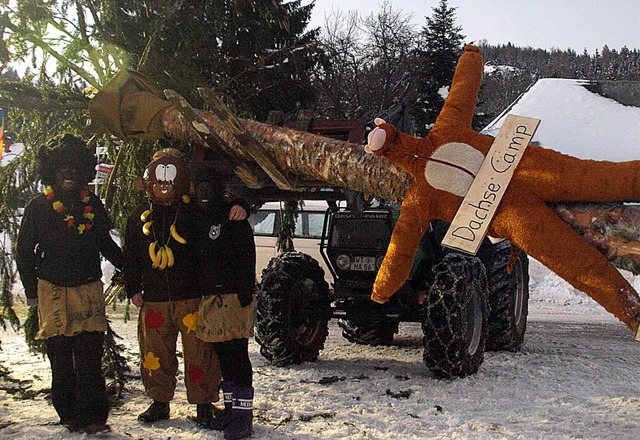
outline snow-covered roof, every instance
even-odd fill
[[[624,104],[595,92],[605,86],[609,96],[613,96],[612,90],[618,90],[610,84],[570,79],[547,79],[539,80],[525,93],[503,114],[490,123],[482,132],[489,135],[496,136],[507,114],[538,118],[542,120],[532,142],[573,156],[588,159],[619,161],[640,159],[640,107]],[[640,83],[630,84],[626,81],[626,86],[635,90],[640,88]]]

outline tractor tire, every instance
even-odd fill
[[[507,268],[511,255],[511,243],[505,240],[494,245],[493,257],[487,267],[489,315],[487,345],[487,350],[494,351],[507,351],[516,352],[520,350],[524,341],[528,314],[529,286],[529,257],[521,250],[517,248],[517,258],[512,262],[511,273],[507,273]]]
[[[424,362],[434,376],[438,378],[450,378],[463,377],[476,373],[483,361],[487,332],[488,309],[487,302],[487,287],[485,267],[478,258],[458,253],[450,253],[432,268],[434,280],[428,291],[425,303],[425,318],[422,324],[424,353]]]
[[[344,319],[339,319],[338,324],[342,330],[342,336],[347,340],[352,343],[375,346],[382,345],[389,345],[392,343],[394,336],[398,331],[398,322],[386,321],[382,321],[365,323]]]
[[[261,347],[260,352],[272,365],[283,366],[310,361],[316,361],[328,335],[328,322],[330,318],[330,297],[328,285],[324,278],[324,273],[318,262],[308,255],[298,252],[287,252],[271,259],[269,263],[262,273],[262,280],[259,285],[257,297],[256,340]]]

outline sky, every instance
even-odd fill
[[[468,43],[484,40],[493,45],[511,43],[517,46],[547,49],[554,48],[564,50],[570,48],[580,53],[585,49],[592,54],[606,44],[609,48],[618,50],[623,47],[640,49],[640,2],[632,0],[541,0],[449,0],[449,6],[456,8],[456,24],[463,27],[462,34],[467,36]],[[379,11],[383,0],[316,0],[311,20],[312,27],[322,27],[325,14],[331,14],[332,10],[357,10],[365,16]],[[413,14],[413,22],[421,27],[426,23],[425,16],[432,16],[432,9],[439,4],[439,0],[390,0],[394,9]],[[302,4],[308,4],[311,0],[305,0]]]

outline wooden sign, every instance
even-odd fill
[[[444,246],[466,252],[475,255],[487,233],[490,224],[517,166],[532,138],[540,122],[538,119],[512,115],[508,115],[480,168],[453,220],[442,242]]]

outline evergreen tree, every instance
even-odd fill
[[[415,80],[417,97],[415,104],[410,109],[416,128],[416,134],[424,136],[435,121],[444,102],[443,87],[448,87],[451,82],[457,61],[460,55],[465,36],[460,33],[463,28],[455,25],[455,12],[456,8],[448,6],[447,0],[440,0],[439,6],[432,8],[433,13],[431,17],[426,17],[426,24],[421,31],[419,44],[415,54],[416,58],[415,68],[413,75]]]
[[[174,0],[163,2],[123,0],[105,2],[103,25],[103,37],[115,46],[123,47],[133,58],[134,68],[148,75],[163,87],[175,89],[193,103],[198,104],[195,89],[199,86],[212,87],[241,115],[264,119],[271,109],[290,110],[298,105],[304,106],[313,99],[313,91],[310,85],[309,74],[315,63],[315,40],[319,30],[306,31],[313,5],[300,6],[301,0],[285,2],[281,0],[233,0],[219,1],[197,0],[192,1]]]

